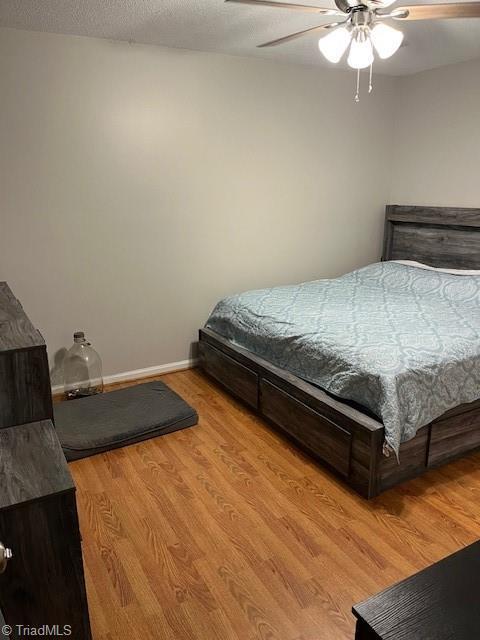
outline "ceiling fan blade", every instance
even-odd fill
[[[231,2],[250,5],[268,7],[288,9],[325,15],[345,15],[334,9],[308,5],[279,2],[267,0],[225,0],[225,2]]]
[[[371,5],[380,9],[385,8],[387,8],[397,0],[369,0],[369,5]]]
[[[412,5],[396,7],[391,16],[398,20],[415,20],[438,19],[471,18],[480,18],[480,2],[466,2],[464,3],[455,3],[422,5]]]
[[[332,28],[338,26],[344,22],[335,22],[327,24],[318,26],[303,30],[275,40],[259,45],[258,44],[258,48],[262,48],[276,46],[304,36],[313,33],[318,32],[322,30]]]

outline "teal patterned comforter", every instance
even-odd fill
[[[205,326],[246,349],[341,398],[354,401],[371,410],[384,423],[386,444],[398,454],[400,443],[412,438],[418,429],[457,405],[480,399],[480,276],[450,275],[392,262],[371,265],[338,278],[248,292],[226,298],[217,304]]]

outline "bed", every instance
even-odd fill
[[[200,366],[211,376],[336,473],[368,499],[405,480],[480,447],[480,275],[460,276],[429,271],[397,262],[407,260],[450,269],[480,269],[480,209],[387,206],[382,263],[371,265],[340,278],[243,294],[220,302],[199,337]]]

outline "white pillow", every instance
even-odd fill
[[[456,275],[476,276],[480,276],[480,270],[468,270],[454,269],[438,268],[423,264],[419,262],[407,260],[394,260],[391,262],[402,264],[427,270]]]

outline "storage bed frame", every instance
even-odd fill
[[[480,447],[480,400],[454,408],[419,430],[414,438],[400,446],[400,464],[393,453],[388,458],[383,455],[384,427],[380,421],[361,408],[333,397],[307,382],[236,345],[209,329],[201,329],[199,341],[200,364],[205,372],[327,466],[364,497],[371,498],[404,481]],[[382,260],[415,260],[432,266],[465,269],[480,269],[480,209],[469,209],[387,205]]]

